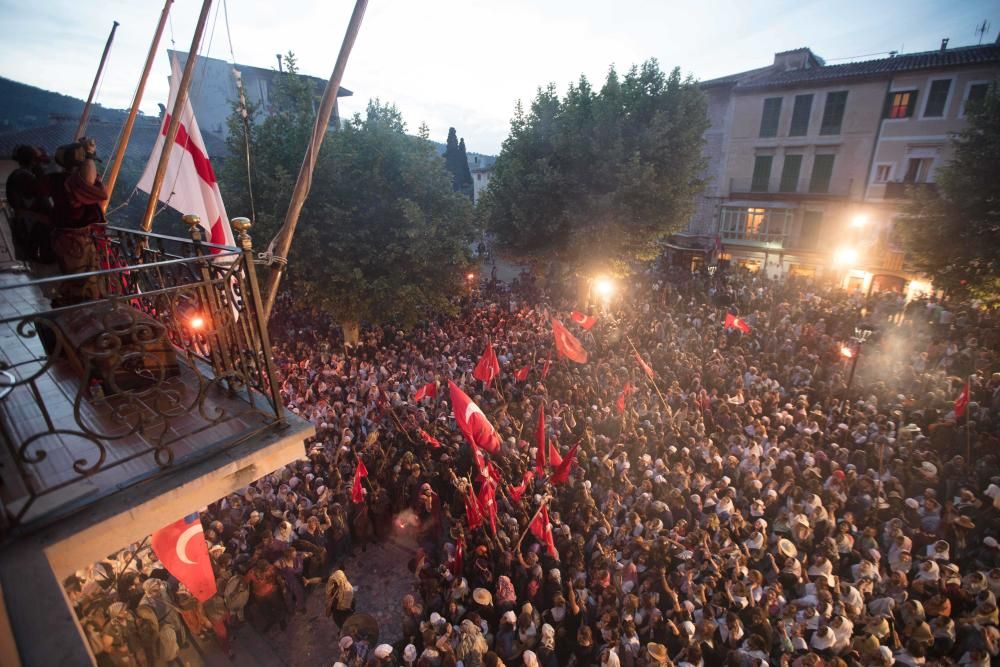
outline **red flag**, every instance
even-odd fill
[[[527,365],[515,372],[514,376],[516,381],[525,381],[529,375],[530,366]]]
[[[626,382],[623,388],[616,401],[616,407],[618,411],[623,413],[625,410],[626,398],[634,391],[630,383]]]
[[[437,387],[436,383],[432,382],[423,386],[416,391],[413,396],[413,401],[418,402],[425,398],[436,398],[437,394]]]
[[[590,330],[596,323],[597,319],[594,317],[574,310],[571,313],[571,319],[578,324],[585,330]]]
[[[518,503],[527,489],[534,477],[534,472],[529,469],[525,471],[521,484],[516,487],[509,487],[509,494],[513,503]]]
[[[726,329],[738,328],[743,334],[750,334],[751,328],[745,321],[740,318],[735,316],[731,313],[726,313],[724,325]]]
[[[648,378],[652,380],[655,378],[655,373],[651,367],[644,361],[640,355],[636,351],[635,357],[643,371],[644,371]]]
[[[357,463],[356,471],[354,475],[351,493],[352,502],[359,504],[364,502],[365,494],[367,493],[362,484],[362,478],[368,477],[368,470],[359,456]]]
[[[491,454],[496,455],[500,452],[501,439],[499,435],[481,410],[453,381],[449,381],[450,396],[455,419],[461,431],[471,445],[483,449]]]
[[[561,465],[562,459],[557,445],[555,441],[549,440],[548,451],[550,465],[551,465],[557,468]]]
[[[575,460],[576,453],[580,443],[578,441],[569,451],[567,455],[552,475],[550,479],[551,483],[556,484],[565,483],[568,479],[570,471]]]
[[[587,362],[587,353],[581,344],[564,326],[558,319],[554,318],[552,320],[553,333],[557,352],[575,362],[583,364]]]
[[[970,383],[967,381],[960,396],[954,401],[954,410],[956,418],[960,418],[965,414],[970,398]]]
[[[539,542],[545,544],[550,555],[558,561],[559,556],[555,546],[552,532],[552,528],[547,511],[547,506],[543,506],[533,519],[530,525],[530,530]]]
[[[473,375],[475,378],[487,384],[493,381],[500,373],[500,366],[493,347],[489,342],[474,370]]]
[[[546,379],[549,373],[551,365],[551,353],[543,364],[543,367],[541,373],[542,380]]]
[[[482,524],[483,518],[482,512],[478,505],[476,498],[471,488],[470,488],[465,497],[466,516],[470,531],[474,531]]]
[[[535,437],[537,450],[536,455],[536,471],[540,476],[544,476],[545,472],[546,458],[545,417],[544,412],[544,403],[539,403],[539,410],[538,419],[535,432]]]
[[[154,532],[151,537],[152,549],[167,571],[175,577],[200,601],[204,602],[217,593],[216,582],[199,514],[196,512]]]
[[[482,479],[479,493],[477,499],[477,503],[484,517],[489,519],[492,532],[496,535],[496,523],[497,509],[495,497],[496,487],[496,483],[491,479]]]
[[[422,428],[418,428],[418,433],[421,439],[427,444],[433,448],[441,448],[441,443]]]

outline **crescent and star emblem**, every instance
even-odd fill
[[[190,565],[195,565],[196,563],[188,559],[186,553],[187,544],[194,536],[202,531],[202,527],[199,521],[188,528],[179,536],[176,547],[176,553],[181,562]]]

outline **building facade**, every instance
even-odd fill
[[[473,203],[478,204],[480,198],[487,188],[491,178],[496,160],[496,156],[476,155],[470,155],[468,160],[473,182]]]
[[[831,66],[807,48],[777,53],[771,66],[704,82],[711,126],[706,135],[706,186],[687,231],[678,237],[683,245],[710,249],[720,240],[723,260],[773,277],[799,275],[833,279],[850,288],[903,289],[915,278],[906,269],[903,253],[896,243],[895,229],[903,202],[913,185],[933,187],[935,171],[951,157],[950,136],[963,128],[967,102],[981,98],[1000,73],[1000,44],[949,49],[945,40],[939,50]]]

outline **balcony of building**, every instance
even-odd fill
[[[96,253],[99,271],[41,278],[19,274],[0,274],[0,536],[9,538],[78,514],[108,498],[138,497],[155,487],[162,493],[182,483],[199,483],[217,497],[248,483],[247,475],[230,475],[261,457],[267,461],[258,476],[303,455],[302,441],[313,434],[311,425],[283,411],[245,225],[241,227],[241,249],[202,242],[199,227],[191,219],[191,238],[179,238],[110,227],[76,238],[80,254]],[[141,537],[170,521],[154,514],[141,518],[130,508],[133,530]],[[204,505],[200,498],[180,499],[177,517]],[[215,474],[213,491],[204,481]]]
[[[888,200],[899,200],[908,199],[919,193],[925,192],[932,193],[936,192],[937,187],[935,183],[897,182],[885,182],[882,194],[882,198]]]
[[[728,184],[728,196],[734,199],[764,201],[790,201],[794,202],[805,201],[848,199],[860,196],[860,189],[855,187],[855,179],[836,179],[828,181],[813,182],[806,180],[784,181],[776,177],[760,178],[730,178]]]

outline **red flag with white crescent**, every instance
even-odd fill
[[[640,355],[636,351],[635,357],[640,366],[649,379],[653,380],[655,377],[655,373],[651,367],[644,361]]]
[[[527,378],[531,367],[527,365],[516,371],[514,376],[516,381],[525,381]]]
[[[532,521],[529,528],[538,541],[545,545],[550,555],[558,561],[559,555],[555,547],[551,524],[547,510],[547,506],[543,506]]]
[[[496,527],[497,507],[495,498],[496,484],[492,479],[487,478],[481,480],[481,484],[479,493],[477,497],[477,503],[483,516],[489,520],[492,532],[496,535]]]
[[[541,373],[541,377],[543,380],[546,379],[550,371],[551,365],[551,353],[543,363],[543,367]]]
[[[577,363],[583,364],[587,362],[587,353],[580,342],[570,333],[558,319],[552,318],[552,325],[556,348],[559,354]]]
[[[954,401],[953,407],[956,418],[960,418],[965,414],[970,398],[970,383],[967,381],[960,396]]]
[[[500,365],[494,349],[492,343],[488,343],[487,347],[483,353],[473,372],[473,376],[477,379],[487,384],[500,375]]]
[[[516,504],[520,501],[534,477],[534,472],[530,469],[525,471],[521,484],[515,487],[508,487],[509,495],[512,502]]]
[[[422,428],[418,428],[418,433],[421,440],[431,447],[436,449],[441,447],[441,443],[435,438]]]
[[[418,402],[424,398],[436,398],[437,392],[437,386],[435,382],[430,382],[421,387],[414,393],[413,398],[414,402]]]
[[[214,244],[235,247],[235,242],[215,175],[204,142],[195,118],[191,102],[189,97],[184,104],[174,144],[170,149],[168,166],[163,186],[159,194],[160,201],[183,214],[194,214],[199,217],[205,240]],[[151,190],[157,168],[164,146],[171,115],[167,113],[165,117],[144,172],[136,187],[148,194]],[[170,91],[166,108],[172,112],[182,76],[179,64],[175,56],[171,61]]]
[[[199,600],[205,602],[217,593],[217,586],[199,514],[196,512],[154,532],[151,537],[151,545],[154,552],[167,571],[176,578]]]
[[[585,330],[589,330],[596,324],[597,318],[592,316],[584,314],[575,310],[571,312],[571,319],[578,324]]]
[[[461,431],[470,444],[494,455],[500,453],[501,440],[500,436],[481,410],[453,381],[449,381],[450,396],[455,419]]]
[[[726,329],[736,328],[745,334],[749,334],[752,328],[742,319],[730,313],[726,313],[724,325]]]
[[[483,519],[483,515],[478,503],[475,495],[470,487],[465,497],[466,516],[470,531],[476,530],[482,523]]]

